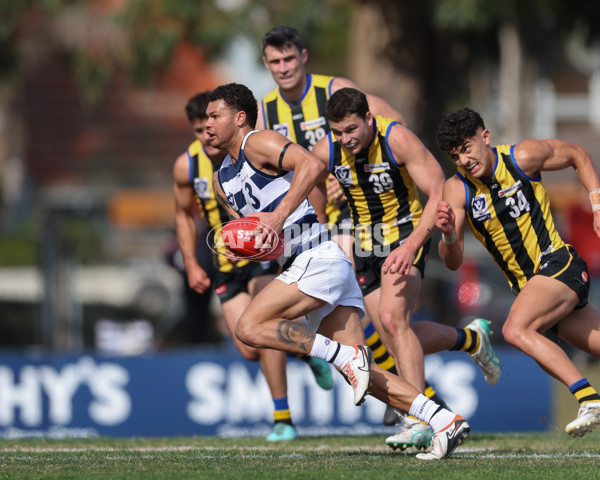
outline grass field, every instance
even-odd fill
[[[545,478],[552,479],[575,479],[600,478],[600,433],[596,432],[580,439],[573,439],[560,433],[510,434],[475,434],[447,460],[428,462],[417,460],[414,454],[387,449],[381,436],[306,437],[282,444],[269,444],[262,438],[225,439],[210,437],[116,439],[108,438],[57,440],[40,439],[0,440],[0,479],[244,479],[362,479],[514,479]]]

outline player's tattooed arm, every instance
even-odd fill
[[[277,331],[278,339],[288,345],[297,347],[303,350],[304,353],[308,354],[310,353],[314,336],[313,332],[304,326],[290,321],[282,321],[278,324]]]
[[[227,200],[220,192],[216,191],[215,190],[215,194],[217,202],[224,208],[227,210],[229,210],[231,208]]]

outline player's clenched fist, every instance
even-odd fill
[[[454,212],[448,203],[444,201],[439,201],[436,218],[436,226],[443,234],[447,235],[451,235],[455,230],[455,216]]]

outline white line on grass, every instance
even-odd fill
[[[184,445],[180,446],[159,446],[155,447],[145,446],[120,448],[116,447],[63,447],[53,448],[47,447],[39,448],[26,446],[0,449],[0,456],[9,459],[32,457],[25,455],[18,457],[2,454],[61,453],[78,453],[95,452],[120,453],[125,455],[111,455],[110,458],[115,460],[129,458],[126,453],[196,452],[204,458],[209,459],[231,458],[231,453],[223,455],[213,453],[224,449],[212,446],[201,446]],[[468,448],[460,447],[455,453],[454,457],[460,458],[483,459],[553,459],[586,458],[600,459],[600,452],[565,452],[543,453],[527,453],[497,452],[489,448]],[[282,452],[278,455],[271,446],[231,446],[226,448],[227,452],[236,451],[241,452],[235,457],[242,458],[304,458],[303,452],[332,452],[327,444],[314,447],[303,446],[293,448],[292,451]],[[388,452],[392,455],[408,455],[415,451],[395,452],[384,446],[358,446],[335,447],[334,451],[341,452]],[[272,452],[272,455],[262,455],[258,452]]]

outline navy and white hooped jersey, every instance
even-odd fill
[[[233,162],[229,154],[224,160],[218,172],[218,179],[221,187],[233,209],[243,216],[248,217],[257,212],[271,212],[275,210],[289,190],[293,177],[294,171],[286,171],[276,175],[272,175],[258,170],[245,155],[244,150],[245,144],[251,134],[258,131],[254,130],[246,135],[241,146],[237,161]],[[318,220],[315,212],[308,199],[304,199],[297,209],[285,220],[283,231],[285,238],[285,252],[278,260],[282,266],[291,257],[315,246],[328,237],[328,231]]]

